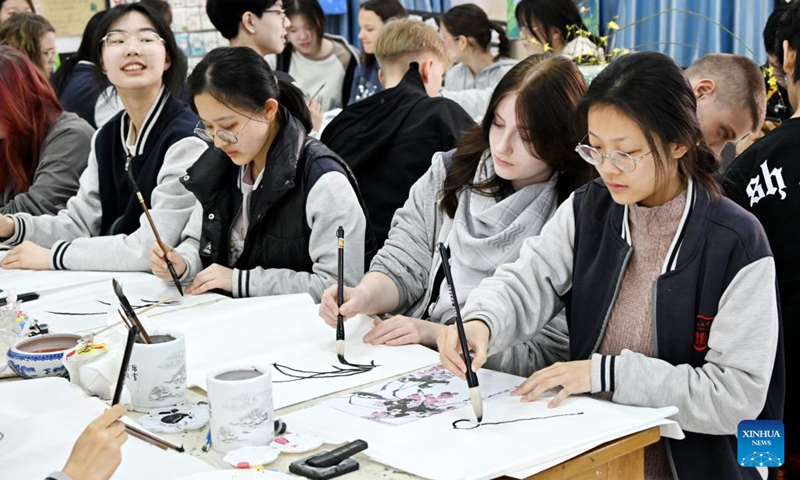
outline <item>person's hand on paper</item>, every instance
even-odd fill
[[[116,420],[127,412],[125,407],[118,404],[107,410],[95,420],[87,426],[74,445],[69,458],[62,471],[74,480],[109,480],[122,461],[121,447],[128,438],[124,423]]]
[[[44,248],[29,241],[25,241],[10,251],[0,263],[0,267],[8,269],[50,270],[50,249]]]
[[[8,238],[14,235],[15,231],[15,225],[14,221],[12,217],[8,215],[0,215],[0,238]]]
[[[551,389],[560,388],[559,392],[548,404],[549,408],[555,407],[568,396],[575,394],[588,393],[591,389],[591,360],[578,360],[580,361],[559,362],[536,372],[518,387],[511,392],[511,396],[522,396],[521,401],[525,403],[534,401],[546,391]]]
[[[442,365],[459,378],[465,379],[466,367],[456,325],[451,325],[441,330],[437,342]],[[464,321],[464,328],[469,348],[474,352],[472,359],[472,371],[476,373],[486,361],[490,336],[490,329],[483,321]]]
[[[227,292],[232,292],[232,278],[233,270],[218,264],[213,264],[199,273],[198,273],[191,285],[186,289],[186,293],[196,295],[215,289],[220,289]]]
[[[363,337],[363,342],[369,344],[394,346],[410,344],[420,344],[434,348],[440,331],[447,327],[437,323],[401,315],[397,315],[382,321],[378,319],[373,320],[374,328]]]
[[[347,287],[344,288],[344,302],[340,309],[337,302],[338,290],[338,285],[333,285],[324,291],[320,302],[319,315],[329,326],[336,328],[337,324],[337,317],[341,313],[345,320],[363,312],[368,300],[367,295],[362,289]]]
[[[322,124],[323,118],[323,111],[322,107],[320,103],[317,99],[313,98],[307,101],[307,105],[309,110],[313,129],[313,131],[320,132]]]
[[[169,283],[173,281],[164,258],[164,254],[158,243],[154,241],[152,247],[150,255],[150,267],[153,274],[160,279]],[[173,249],[166,246],[169,250],[167,254],[167,258],[172,264],[179,278],[186,273],[187,265],[183,257]]]

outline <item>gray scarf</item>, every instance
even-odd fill
[[[450,247],[451,268],[459,303],[463,306],[470,292],[484,279],[493,275],[499,265],[516,261],[523,242],[526,238],[538,235],[543,226],[553,215],[558,205],[556,187],[559,173],[554,173],[549,180],[527,186],[500,201],[492,197],[481,195],[470,189],[463,189],[459,194],[458,208],[452,221],[445,215],[442,233],[447,235],[445,243]],[[440,287],[440,298],[433,307],[430,318],[443,323],[454,317],[445,279]],[[494,165],[488,151],[482,157],[475,175],[475,184],[494,176]],[[451,227],[445,224],[452,222]]]

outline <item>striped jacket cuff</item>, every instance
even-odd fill
[[[591,358],[591,393],[615,390],[616,374],[616,362],[617,356],[613,355],[609,355],[593,354]]]
[[[251,270],[242,270],[233,268],[232,277],[232,294],[234,298],[245,298],[250,297],[250,284]]]
[[[51,249],[51,254],[50,263],[51,269],[56,270],[66,270],[69,269],[65,266],[64,261],[65,253],[71,244],[71,242],[57,241]]]
[[[4,244],[14,246],[20,244],[25,239],[27,228],[24,221],[20,216],[16,215],[8,215],[13,220],[14,224],[14,234],[3,242]]]

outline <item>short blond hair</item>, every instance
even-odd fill
[[[443,40],[437,31],[430,26],[420,21],[403,18],[388,21],[379,34],[375,46],[375,55],[381,68],[389,66],[395,66],[407,68],[409,62],[418,61],[422,54],[429,53],[437,56],[447,69],[451,65]]]
[[[751,122],[753,131],[760,129],[766,115],[766,91],[763,74],[759,66],[750,59],[740,55],[713,53],[704,56],[694,62],[685,72],[690,81],[706,79],[714,80],[717,90],[717,98],[728,107],[747,111]]]

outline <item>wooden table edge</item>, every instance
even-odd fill
[[[639,451],[642,455],[645,447],[660,441],[660,427],[656,426],[603,444],[553,467],[528,477],[523,480],[552,480],[556,479],[563,480],[572,478],[588,471],[593,470],[614,460]],[[498,480],[516,480],[511,477],[503,476]]]

